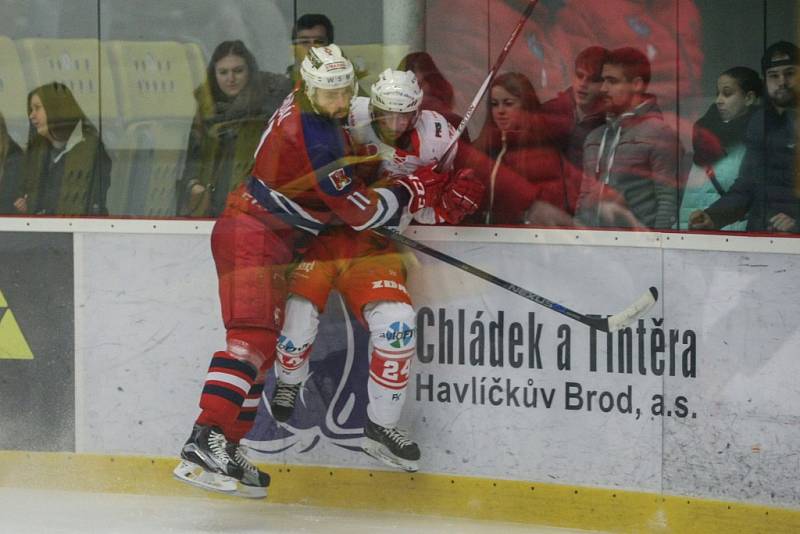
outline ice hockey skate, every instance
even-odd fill
[[[287,422],[293,413],[297,397],[302,387],[302,383],[294,384],[287,384],[278,379],[276,385],[275,391],[270,405],[274,419],[279,422]]]
[[[228,454],[236,464],[242,468],[244,473],[239,483],[235,495],[248,498],[265,498],[267,495],[267,489],[270,483],[270,476],[266,473],[258,469],[245,455],[242,446],[230,442],[226,445]]]
[[[367,454],[379,460],[392,467],[399,468],[409,472],[415,472],[419,469],[417,462],[420,457],[420,451],[418,445],[407,437],[403,432],[395,428],[381,426],[368,419],[364,431],[365,435],[362,445],[362,450]]]
[[[228,443],[224,435],[218,427],[195,425],[189,438],[181,451],[181,461],[172,473],[177,480],[208,490],[235,495],[239,490],[239,481],[244,475],[244,468],[237,463],[230,455],[228,451]]]

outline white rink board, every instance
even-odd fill
[[[643,410],[642,394],[662,389],[661,378],[589,372],[589,328],[532,302],[430,259],[419,257],[420,265],[408,277],[416,308],[435,324],[421,327],[422,359],[434,358],[431,363],[418,363],[412,370],[413,397],[421,400],[414,409],[421,432],[440,446],[425,448],[441,471],[462,473],[466,470],[480,476],[546,481],[567,484],[622,487],[658,492],[661,479],[661,422],[636,416],[636,406]],[[651,285],[661,288],[659,249],[512,245],[469,243],[436,243],[440,249],[478,267],[575,310],[587,313],[623,309]],[[439,364],[439,332],[442,309],[453,324],[455,360],[458,356],[458,312],[463,309],[466,352],[482,325],[486,342],[484,364],[470,365],[468,354],[464,364]],[[618,394],[632,384],[632,414],[602,413],[594,409],[565,410],[567,383]],[[490,329],[499,323],[502,312],[504,330],[502,367],[491,362]],[[562,324],[570,333],[571,371],[557,369],[557,349],[567,334],[558,335]],[[520,341],[514,351],[522,356],[511,361],[508,353],[512,324],[517,322]],[[462,392],[468,387],[465,401],[459,402],[457,389]],[[423,386],[434,384],[433,391]]]
[[[617,373],[617,336],[612,373],[606,370],[606,334],[596,336],[596,371],[590,371],[590,335],[587,327],[437,261],[418,255],[419,265],[410,272],[409,287],[420,315],[423,350],[413,366],[405,421],[424,450],[423,471],[692,495],[800,507],[798,409],[800,401],[798,350],[799,255],[667,249],[659,245],[620,247],[556,244],[457,242],[435,239],[426,243],[577,311],[611,313],[622,309],[653,284],[662,296],[644,323],[644,374],[639,370],[638,335],[632,334],[632,373]],[[225,343],[207,235],[159,235],[76,233],[76,320],[78,452],[174,455],[197,412],[196,406],[209,357]],[[588,389],[631,394],[632,414],[600,411],[595,397],[593,409],[566,409],[567,383],[580,384],[584,400]],[[438,363],[439,314],[452,321],[457,334],[459,310],[464,310],[465,364]],[[308,455],[285,453],[280,461],[355,467],[373,464],[361,456],[323,442]],[[670,331],[676,332],[676,376],[655,376],[650,345],[665,331],[665,360],[668,370]],[[504,312],[504,366],[491,366],[488,331]],[[469,348],[476,336],[472,327],[485,329],[484,364],[469,365]],[[569,329],[571,369],[557,369],[557,350]],[[542,367],[530,366],[530,325],[541,328],[538,344]],[[694,345],[696,377],[683,377],[681,362],[688,345]],[[652,415],[652,396],[665,393],[667,409],[686,415]],[[490,386],[501,385],[503,406],[493,406],[490,392]],[[506,352],[511,335],[522,358],[511,362]],[[531,397],[530,379],[537,391],[537,407],[523,406]],[[518,407],[508,393],[516,386]],[[554,400],[545,408],[542,391]]]
[[[77,357],[76,444],[78,452],[173,455],[179,449],[197,412],[199,394],[212,352],[224,347],[225,333],[220,316],[216,277],[207,235],[158,235],[93,233],[76,235],[76,353]]]

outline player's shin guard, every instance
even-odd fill
[[[404,402],[409,377],[411,361],[415,353],[415,345],[416,341],[413,309],[408,304],[395,302],[380,302],[366,310],[364,315],[369,325],[373,349],[370,359],[370,373],[368,385],[369,400],[368,415],[372,421],[383,426],[393,427],[398,422]]]
[[[290,295],[285,306],[285,316],[284,325],[276,346],[276,354],[278,362],[277,371],[277,376],[279,380],[287,384],[301,384],[308,376],[309,369],[308,362],[312,346],[318,332],[319,313],[314,304],[306,298],[295,295]]]
[[[392,466],[415,472],[420,454],[417,444],[396,428],[404,403],[416,341],[413,309],[407,303],[381,302],[365,310],[365,315],[370,328],[373,350],[371,355],[368,387],[369,401],[367,412],[369,420],[365,428],[364,451]]]
[[[312,302],[300,296],[293,295],[287,300],[284,326],[275,349],[278,363],[276,367],[277,375],[277,381],[275,391],[270,406],[274,418],[279,422],[288,421],[294,411],[294,407],[304,381],[309,377],[309,358],[318,327],[318,311]]]

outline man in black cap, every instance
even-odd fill
[[[706,209],[693,212],[689,219],[690,229],[718,229],[746,217],[748,231],[800,232],[800,201],[794,191],[794,179],[796,140],[795,111],[797,99],[798,85],[796,72],[798,67],[798,47],[786,41],[779,41],[768,47],[762,58],[762,67],[768,99],[763,108],[755,112],[749,124],[745,139],[747,151],[736,181],[728,192]]]

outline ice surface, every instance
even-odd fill
[[[234,498],[174,497],[122,494],[109,494],[23,489],[0,487],[0,532],[19,534],[51,534],[100,533],[107,534],[196,533],[295,533],[303,532],[351,533],[366,532],[370,534],[391,533],[479,533],[588,534],[586,531],[462,519],[433,517],[279,504]]]

